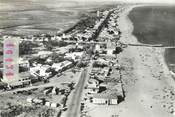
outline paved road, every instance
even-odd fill
[[[1,90],[0,95],[5,94],[13,93],[18,91],[31,90],[37,88],[41,88],[53,86],[57,86],[59,84],[57,83],[46,83],[48,84],[43,84],[36,86],[31,86],[18,89],[10,90],[11,91],[6,91],[2,92]]]
[[[75,91],[71,100],[71,103],[69,107],[68,108],[68,112],[67,117],[79,117],[80,115],[80,105],[81,101],[84,88],[88,80],[89,76],[89,72],[90,72],[92,68],[92,63],[94,62],[90,60],[89,62],[91,63],[89,64],[88,68],[84,68],[82,72],[81,71],[80,79],[76,87]]]
[[[80,104],[83,90],[86,83],[86,79],[88,78],[87,76],[88,70],[85,68],[82,72],[80,78],[80,79],[76,87],[75,91],[73,95],[72,101],[68,110],[68,114],[67,117],[79,117],[80,115]]]

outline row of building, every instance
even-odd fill
[[[113,42],[117,42],[119,40],[113,40],[110,38],[109,38],[105,40],[106,44],[96,44],[94,51],[96,57],[94,58],[93,69],[91,70],[90,77],[87,84],[86,89],[86,95],[91,103],[101,105],[116,105],[123,101],[125,97],[120,71],[119,72],[120,65],[117,64],[116,55],[114,54],[115,46],[111,44],[113,44]],[[107,31],[111,36],[112,37],[120,36],[120,32],[117,27],[117,23],[116,20],[118,17],[118,15],[116,15],[116,10],[112,11],[112,12],[107,22]]]
[[[101,104],[114,105],[119,103],[124,100],[124,92],[123,90],[119,71],[112,67],[115,65],[109,63],[111,63],[111,62],[107,60],[103,63],[107,65],[104,67],[97,66],[93,67],[93,68],[90,74],[90,78],[89,79],[86,87],[87,95],[89,98],[90,102],[94,103],[95,104]],[[104,64],[100,61],[99,62],[100,64]],[[98,60],[94,61],[97,62],[97,61]],[[113,71],[114,70],[116,71]]]

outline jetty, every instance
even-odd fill
[[[175,46],[167,46],[160,44],[126,44],[124,45],[133,46],[138,46],[151,47],[155,47],[168,48],[175,48]]]

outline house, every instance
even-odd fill
[[[44,95],[47,95],[52,92],[53,88],[49,88],[43,91]]]
[[[31,101],[35,104],[43,104],[44,102],[44,100],[37,98],[35,98]]]
[[[23,85],[29,85],[31,82],[31,77],[30,79],[31,74],[28,72],[22,72],[20,73],[19,74],[19,78],[20,76],[19,82],[22,82]]]
[[[43,38],[39,37],[37,39],[36,37],[34,41],[39,42],[43,42]]]
[[[116,82],[114,83],[120,83],[121,82],[120,78],[116,76],[117,77],[106,76],[108,77],[103,78],[103,82],[107,84],[112,83]],[[101,84],[100,83],[100,85],[101,85]]]
[[[100,17],[100,11],[97,11],[97,17]]]
[[[32,103],[33,98],[29,97],[25,100],[29,103]]]
[[[108,67],[103,68],[100,72],[100,75],[103,75],[104,77],[108,76],[109,72],[110,72],[110,68]]]
[[[113,66],[116,68],[114,69],[121,69],[121,65],[117,63],[116,62]]]
[[[50,105],[50,107],[55,108],[59,107],[60,105],[61,104],[52,102]]]
[[[50,107],[51,106],[51,102],[48,102],[48,100],[45,104],[45,106]]]
[[[8,84],[0,81],[0,89],[3,89],[7,87],[8,85]]]
[[[66,50],[69,49],[69,53],[78,52],[79,52],[83,51],[84,47],[84,46],[81,45],[77,42],[76,41],[75,45],[69,45],[67,49],[66,47]]]
[[[27,60],[25,60],[21,58],[19,60],[19,70],[20,72],[27,71],[29,70],[30,66],[29,61]]]
[[[28,72],[21,72],[20,74],[19,72],[19,76],[18,80],[17,80],[14,82],[9,83],[8,85],[12,88],[19,87],[31,84],[31,77],[30,79],[31,74]]]
[[[64,95],[62,94],[69,93],[71,91],[70,87],[69,87],[65,85],[61,85],[63,86],[59,87],[59,94]]]
[[[35,67],[30,67],[29,72],[30,70],[31,75],[35,76],[39,76],[38,71],[39,73],[40,68],[40,64],[35,64]]]
[[[51,37],[51,40],[54,41],[54,40],[61,41],[63,39],[59,36],[55,36]]]
[[[41,58],[45,58],[52,54],[54,52],[48,51],[39,51],[37,55],[38,56]]]
[[[29,68],[30,67],[29,62],[28,60],[24,60],[23,58],[19,58],[19,66]]]
[[[54,86],[51,93],[54,95],[58,95],[59,91],[59,88],[55,87]]]
[[[97,80],[93,79],[89,79],[87,86],[88,95],[89,94],[98,93],[99,91],[99,82]]]
[[[101,49],[99,44],[96,44],[95,49],[95,51],[99,52]]]
[[[65,95],[61,95],[61,96],[57,101],[60,105],[61,106],[63,107],[65,105],[67,98]]]
[[[118,99],[118,103],[122,102],[124,100],[125,96],[123,89],[122,84],[121,82],[117,83],[111,82],[106,84],[108,84],[107,87],[108,85],[106,92],[110,92],[111,95],[117,95]]]
[[[89,79],[88,83],[88,87],[94,88],[98,87],[99,83],[96,79]]]
[[[82,52],[74,52],[72,53],[66,53],[65,58],[74,59],[72,60],[76,61],[82,57],[84,53]]]
[[[53,61],[51,57],[50,57],[46,59],[46,63],[52,63],[52,61]]]
[[[64,70],[69,68],[73,65],[72,62],[68,61],[64,61],[59,63],[54,63],[51,67],[55,69],[56,72],[59,72],[64,71]]]
[[[75,49],[74,47],[74,52],[82,52],[84,48],[82,45],[76,45]]]
[[[60,72],[59,71],[61,72],[63,69],[63,64],[61,63],[53,63],[53,65],[51,67],[55,69],[56,72]]]
[[[51,74],[51,72],[47,72],[47,70],[51,67],[48,65],[42,65],[38,64],[34,67],[32,67],[30,68],[30,72],[33,76],[40,77],[46,77],[46,78],[50,76]]]
[[[99,87],[87,87],[87,90],[88,94],[94,94],[99,92]]]
[[[98,94],[93,94],[93,97],[91,98],[91,102],[95,104],[106,105],[117,105],[118,103],[118,97],[115,93],[113,94],[102,93]]]
[[[66,96],[63,95],[59,97],[57,101],[58,102],[53,102],[47,101],[45,102],[45,106],[55,108],[59,107],[63,107],[65,105],[66,101]]]
[[[108,49],[107,51],[107,55],[110,56],[114,56],[113,51],[115,50],[113,49]]]
[[[71,38],[71,35],[67,34],[62,33],[64,34],[62,34],[62,39],[67,39]]]
[[[96,62],[101,65],[109,65],[110,62],[106,60],[103,59],[103,58],[99,58],[94,62]]]
[[[107,90],[107,84],[105,83],[101,83],[99,86],[99,93],[103,92],[103,91]]]
[[[51,74],[51,72],[47,72],[47,70],[51,67],[48,65],[43,65],[40,67],[39,74],[41,77],[49,77]]]
[[[95,104],[100,104],[104,105],[107,104],[107,99],[97,97],[93,97],[91,102]]]
[[[101,71],[101,69],[99,68],[94,68],[93,66],[93,70],[92,68],[91,73],[97,73]]]
[[[94,25],[93,29],[97,30],[101,24],[102,21],[101,20],[98,22],[96,22],[95,27]]]

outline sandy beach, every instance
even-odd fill
[[[125,83],[126,97],[125,101],[118,106],[118,113],[120,117],[172,117],[175,108],[174,105],[174,88],[175,84],[165,63],[163,55],[164,53],[164,49],[159,48],[145,47],[138,47],[130,46],[126,48],[125,48],[123,52],[119,55],[119,62],[123,66],[125,70],[122,71],[123,81]],[[132,23],[128,17],[129,16],[127,16],[132,9],[138,6],[129,6],[121,13],[120,14],[119,23],[119,27],[122,33],[122,35],[120,39],[121,42],[128,43],[139,43],[136,38],[136,37],[132,35],[133,27]]]

